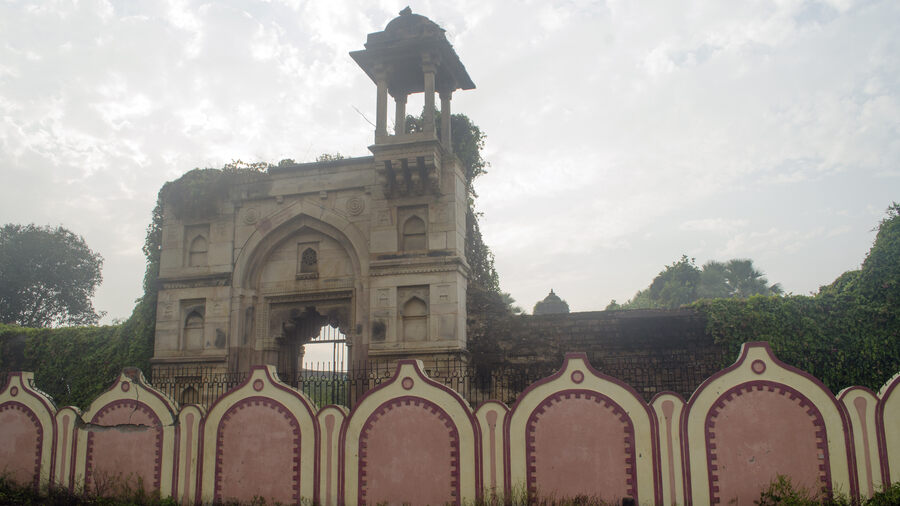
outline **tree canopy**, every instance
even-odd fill
[[[89,249],[83,238],[62,227],[8,224],[0,228],[0,322],[28,327],[42,327],[96,324],[102,315],[95,310],[91,300],[97,286],[102,282],[101,269],[103,261],[101,256]]]
[[[606,309],[622,309],[677,308],[705,298],[747,298],[754,295],[780,295],[783,291],[778,283],[770,285],[762,272],[755,268],[751,259],[733,259],[726,262],[711,261],[698,268],[695,263],[695,259],[682,255],[681,259],[668,266],[655,277],[648,288],[640,291],[630,300],[620,305],[613,299]]]
[[[692,306],[707,317],[707,332],[730,351],[728,360],[735,359],[742,342],[767,340],[779,358],[820,378],[834,392],[851,385],[862,385],[877,391],[900,367],[900,256],[900,204],[894,203],[888,208],[886,217],[880,223],[875,241],[859,270],[845,272],[828,285],[822,286],[814,296],[791,295],[782,297],[751,296],[747,299],[708,299],[696,303]]]

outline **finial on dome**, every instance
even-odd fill
[[[410,15],[412,14],[412,11],[410,7],[408,6],[399,12],[399,13],[401,16]]]

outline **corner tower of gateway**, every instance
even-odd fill
[[[376,85],[376,126],[371,156],[299,164],[287,163],[244,178],[230,178],[224,196],[215,203],[215,212],[200,215],[181,212],[169,203],[165,204],[155,347],[153,368],[192,368],[199,365],[224,372],[249,370],[252,365],[274,364],[282,374],[297,373],[302,366],[303,348],[326,326],[334,327],[347,342],[349,360],[416,358],[459,358],[466,353],[466,290],[469,268],[465,258],[467,196],[463,169],[451,150],[450,101],[453,91],[475,87],[439,25],[406,9],[381,32],[369,34],[364,49],[350,54]],[[420,131],[406,133],[406,100],[412,93],[425,93],[424,120]],[[388,95],[395,103],[395,131],[387,131]],[[436,125],[435,93],[441,100],[441,125]]]

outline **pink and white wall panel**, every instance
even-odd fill
[[[305,396],[277,380],[274,366],[254,368],[246,382],[217,400],[211,407],[201,426],[200,494],[199,498],[203,502],[225,499],[248,501],[257,496],[268,500],[291,504],[300,502],[301,498],[318,497],[318,463],[319,430],[314,407]]]
[[[481,487],[479,429],[470,407],[456,392],[428,378],[422,373],[420,364],[414,361],[401,361],[393,378],[387,383],[369,392],[356,406],[342,428],[341,445],[343,456],[342,493],[338,501],[343,504],[372,504],[383,503],[438,504],[470,502],[476,498]]]
[[[653,397],[651,402],[659,433],[659,445],[660,455],[659,464],[661,483],[661,491],[662,505],[685,504],[684,475],[682,437],[680,429],[685,408],[685,402],[678,394],[670,392],[662,392]]]
[[[200,457],[200,427],[201,421],[205,416],[203,409],[195,405],[182,406],[178,418],[179,422],[178,433],[178,449],[176,475],[177,485],[174,497],[178,498],[183,505],[192,503],[198,492],[197,486]]]
[[[561,370],[552,376],[533,384],[519,398],[507,419],[506,490],[527,489],[529,493],[558,498],[585,495],[612,501],[629,496],[642,503],[657,503],[657,441],[656,420],[649,407],[630,387],[593,369],[582,354],[568,354]]]
[[[0,470],[20,483],[43,487],[47,485],[51,475],[54,437],[55,433],[55,409],[49,397],[33,387],[33,372],[18,372],[9,374],[9,381],[0,395],[0,460]]]
[[[501,402],[492,400],[484,403],[478,408],[475,414],[481,434],[482,450],[481,461],[483,489],[482,493],[484,498],[504,497],[504,479],[505,473],[504,450],[506,441],[504,428],[509,412],[509,408]]]
[[[76,489],[86,488],[91,491],[111,491],[118,486],[141,487],[149,491],[159,491],[164,497],[173,494],[176,433],[175,413],[177,409],[173,402],[147,384],[141,372],[136,369],[126,369],[109,390],[99,396],[84,414],[76,432],[74,453],[75,461],[73,483]]]
[[[319,465],[320,473],[320,501],[323,506],[335,506],[339,495],[340,463],[340,430],[343,425],[348,413],[347,409],[341,406],[328,405],[319,411],[318,418],[321,435],[321,448]]]
[[[843,404],[849,418],[854,445],[856,468],[860,496],[870,497],[877,491],[882,489],[885,478],[882,476],[881,461],[879,457],[879,439],[880,425],[877,419],[878,397],[868,389],[863,387],[851,387],[841,391],[838,398]]]
[[[856,494],[855,470],[852,465],[852,439],[849,435],[849,421],[840,403],[818,380],[777,360],[766,343],[746,343],[736,363],[703,383],[689,400],[683,431],[688,461],[686,487],[695,504],[726,503],[735,499],[742,503],[758,499],[761,489],[779,474],[791,476],[794,483],[816,491],[824,489]]]

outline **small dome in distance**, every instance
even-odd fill
[[[533,309],[533,315],[558,314],[570,313],[569,305],[551,290],[550,292],[545,298],[545,299],[536,303]]]

